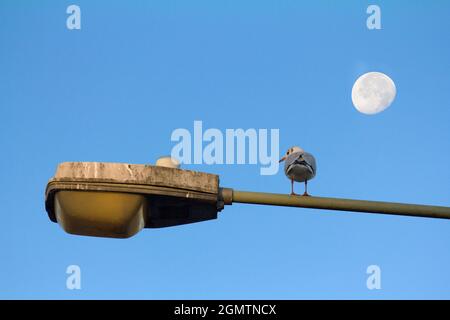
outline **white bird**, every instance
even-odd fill
[[[280,163],[285,160],[285,165],[284,170],[286,175],[291,181],[291,195],[296,195],[294,192],[294,181],[299,182],[305,182],[305,191],[303,196],[310,196],[307,192],[307,181],[315,177],[317,168],[315,159],[313,155],[304,151],[304,150],[297,146],[289,148],[285,155],[279,160]]]
[[[158,158],[155,165],[158,166],[166,167],[171,168],[178,168],[180,167],[180,163],[177,159],[173,158],[170,156],[165,156]]]

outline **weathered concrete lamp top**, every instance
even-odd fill
[[[118,163],[88,162],[66,162],[59,165],[54,177],[48,182],[46,190],[46,209],[51,220],[58,223],[69,233],[93,236],[113,237],[124,238],[132,236],[143,228],[165,227],[195,222],[217,218],[217,212],[223,208],[223,204],[218,200],[219,190],[219,179],[217,175],[174,168],[146,165]]]

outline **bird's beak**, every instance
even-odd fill
[[[286,156],[283,156],[279,161],[279,163],[284,162],[282,161],[286,160]]]

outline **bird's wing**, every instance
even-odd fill
[[[316,173],[316,162],[314,156],[313,156],[309,153],[303,152],[305,153],[300,154],[294,162],[294,163],[298,164],[303,165],[309,169],[310,169],[311,173],[315,175]]]
[[[315,158],[312,154],[305,152],[304,154],[303,152],[303,158],[314,168],[314,172],[316,169],[316,162]]]

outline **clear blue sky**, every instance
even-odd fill
[[[54,174],[57,164],[64,161],[89,161],[153,163],[158,156],[168,154],[174,144],[169,138],[174,128],[192,129],[194,120],[202,120],[205,128],[279,128],[281,152],[296,144],[316,155],[319,175],[309,184],[309,192],[315,195],[450,206],[450,19],[450,3],[445,1],[121,1],[4,1],[0,3],[0,124],[1,167],[0,298],[391,298],[450,298],[450,221],[303,209],[239,205],[226,208],[215,221],[163,229],[146,229],[128,240],[71,236],[49,220],[43,206],[46,181]],[[351,87],[358,76],[369,71],[386,72],[395,82],[399,93],[391,107],[377,116],[360,115],[351,104]],[[282,171],[272,176],[260,176],[258,165],[189,165],[184,168],[220,174],[221,185],[238,189],[289,193],[289,183]],[[66,266],[78,264],[82,271],[82,290],[66,290]],[[367,5],[378,4],[382,11],[382,30],[369,31],[366,27]],[[382,290],[366,289],[366,268],[374,263],[382,269]],[[66,29],[66,9],[71,3],[81,6],[81,30]]]

